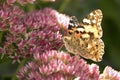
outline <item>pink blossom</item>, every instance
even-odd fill
[[[2,31],[8,30],[10,27],[11,26],[14,24],[15,24],[19,23],[16,21],[19,21],[21,18],[22,16],[23,18],[24,14],[23,10],[20,9],[16,6],[14,6],[14,7],[6,4],[4,5],[0,5],[0,17],[1,19],[0,26],[1,24],[0,29]]]
[[[104,70],[102,74],[100,74],[100,80],[120,80],[120,72],[117,71],[108,66],[104,69]]]
[[[1,50],[10,56],[14,56],[15,53],[17,57],[18,55],[20,59],[23,58],[29,57],[34,54],[38,53],[41,54],[46,51],[51,50],[58,50],[63,44],[62,40],[61,39],[62,35],[66,31],[63,31],[63,33],[61,31],[60,25],[62,25],[65,27],[67,27],[69,21],[69,17],[66,16],[66,15],[58,13],[57,11],[50,8],[46,8],[41,10],[32,12],[30,13],[26,13],[26,14],[17,7],[16,7],[13,8],[5,6],[7,7],[2,7],[3,10],[0,11],[2,12],[0,16],[2,18],[1,25],[3,26],[0,26],[1,31],[5,32],[6,35],[3,36],[5,36],[5,40],[2,45],[3,50]],[[2,16],[5,14],[7,16]],[[16,59],[12,57],[12,59]]]
[[[7,1],[7,5],[8,3],[9,5],[14,3],[17,2],[21,4],[22,5],[27,4],[25,3],[29,3],[33,4],[36,0],[5,0]]]
[[[59,52],[52,50],[53,51],[48,51],[42,54],[43,55],[35,54],[34,57],[35,60],[31,62],[30,62],[25,66],[21,69],[17,76],[18,76],[19,79],[26,80],[34,80],[32,79],[37,80],[42,80],[40,79],[49,80],[71,80],[79,77],[79,80],[98,80],[99,76],[99,68],[98,66],[94,64],[90,65],[85,62],[87,61],[85,61],[78,56],[71,56],[67,53],[63,52]]]
[[[7,0],[7,3],[10,4],[15,3],[16,0]]]

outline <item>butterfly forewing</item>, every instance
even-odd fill
[[[101,23],[103,15],[102,16],[102,11],[98,9],[99,10],[96,10],[92,12],[84,18],[80,24],[81,25],[85,27],[85,32],[90,33],[94,33],[94,37],[97,38],[101,38],[102,36],[102,32],[103,32],[101,27]]]

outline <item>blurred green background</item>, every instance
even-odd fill
[[[96,9],[101,9],[103,13],[103,17],[102,24],[101,23],[103,30],[103,36],[102,38],[105,44],[105,53],[103,57],[103,61],[95,64],[98,64],[100,67],[101,71],[103,70],[105,66],[110,66],[115,69],[118,70],[120,70],[120,0],[57,0],[54,2],[43,2],[38,0],[35,4],[31,5],[32,4],[28,4],[24,6],[21,7],[26,11],[33,11],[37,9],[41,9],[45,7],[50,7],[54,9],[55,9],[61,13],[71,16],[75,16],[81,21],[84,16],[92,11]],[[0,80],[10,80],[10,76],[14,74],[18,64],[11,64],[11,62],[7,60],[3,61],[4,60],[0,61]],[[96,63],[89,60],[88,62],[91,63]],[[9,77],[5,78],[3,78],[7,76]]]

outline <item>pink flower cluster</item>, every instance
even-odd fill
[[[102,74],[100,76],[100,80],[120,80],[120,72],[117,71],[108,66],[104,69],[104,70]]]
[[[36,0],[6,0],[8,4],[12,4],[16,2],[21,3],[19,4],[23,5],[27,3],[29,3],[33,4]]]
[[[13,62],[18,61],[18,63],[20,58],[25,58],[31,56],[31,54],[35,54],[37,53],[41,54],[46,51],[51,50],[56,50],[60,48],[63,43],[62,42],[61,38],[63,33],[61,35],[60,29],[60,25],[63,25],[67,27],[68,21],[69,23],[69,18],[66,16],[62,14],[61,14],[54,10],[50,8],[46,8],[39,11],[31,12],[33,13],[28,13],[26,14],[17,7],[3,6],[1,10],[0,11],[0,17],[1,19],[0,26],[1,24],[0,29],[5,35],[3,36],[5,39],[2,44],[1,48],[0,49],[1,53],[3,53],[9,55],[9,57],[13,59]]]
[[[56,50],[53,50],[49,51],[43,53],[45,54],[39,55],[40,54],[35,54],[34,57],[35,60],[30,62],[23,67],[22,68],[18,73],[17,76],[20,80],[120,80],[120,72],[116,71],[110,67],[107,66],[103,72],[103,73],[100,74],[99,68],[100,67],[95,64],[87,64],[87,62],[78,56],[71,56],[70,54],[60,51],[62,52],[54,51]]]
[[[17,24],[18,22],[16,21],[20,21],[20,20],[24,15],[25,14],[23,10],[19,9],[19,7],[18,6],[14,6],[14,7],[9,5],[3,4],[1,4],[0,7],[0,31],[8,31],[6,30],[10,29],[11,26]]]
[[[11,5],[12,4],[16,3],[16,2],[22,5],[29,3],[32,4],[37,0],[6,0],[7,4]],[[54,2],[56,0],[41,0],[39,1],[48,2]]]
[[[99,68],[98,66],[94,64],[90,65],[85,62],[84,60],[79,58],[79,56],[75,56],[71,57],[68,53],[63,52],[59,52],[52,50],[53,51],[48,51],[41,55],[38,54],[34,55],[34,59],[35,59],[34,61],[30,62],[24,67],[22,68],[18,74],[19,75],[17,75],[20,80],[71,80],[77,78],[79,78],[79,80],[98,80],[99,76]]]

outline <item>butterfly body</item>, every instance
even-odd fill
[[[75,17],[74,16],[70,18],[68,29],[68,33],[67,35],[63,37],[63,41],[67,50],[72,53],[75,54],[77,54],[87,59],[90,59],[94,61],[98,62],[102,60],[102,57],[104,53],[104,44],[101,38],[102,36],[102,30],[101,26],[102,14],[101,10],[97,9],[99,10],[96,10],[92,12],[83,19],[83,21],[79,23]]]

